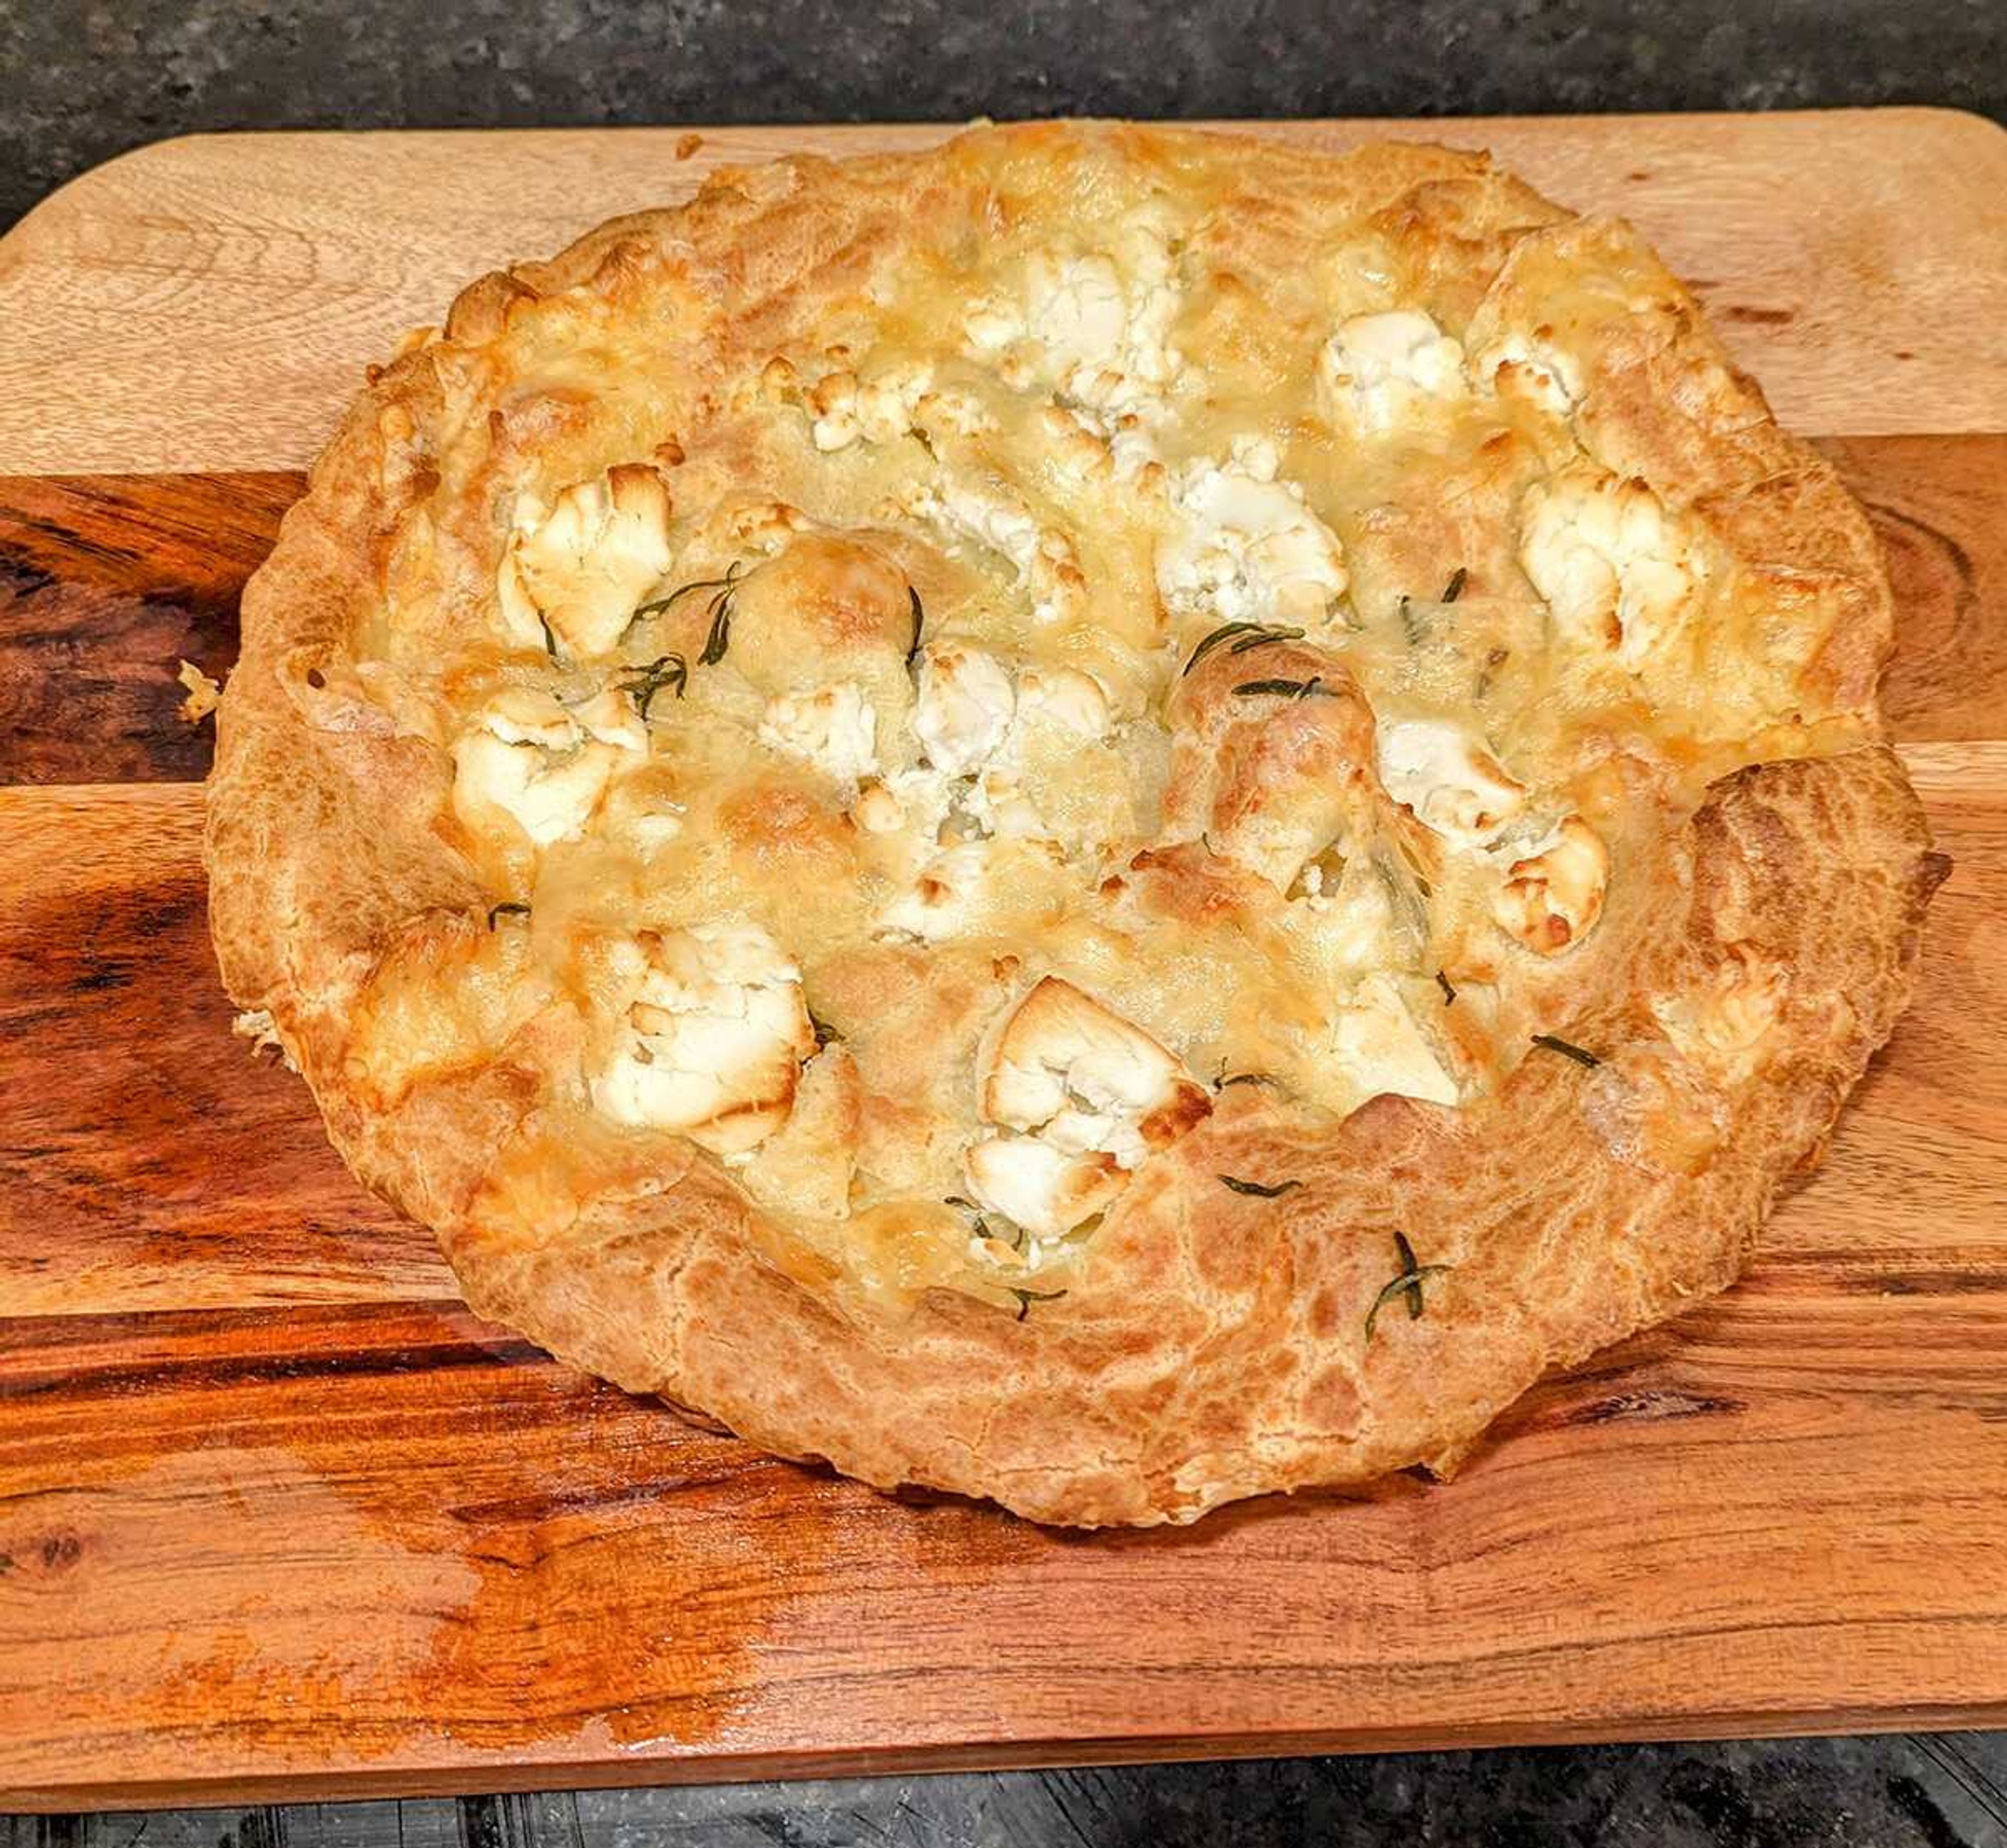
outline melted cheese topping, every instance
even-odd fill
[[[618,286],[514,305],[477,357],[438,343],[442,378],[507,381],[507,390],[409,432],[404,479],[438,479],[386,540],[386,609],[359,679],[404,733],[435,739],[451,764],[450,834],[507,912],[451,949],[386,958],[359,1017],[353,1056],[386,1098],[456,1058],[509,1055],[535,1069],[553,1120],[710,1151],[772,1218],[871,1287],[989,1289],[1071,1263],[1150,1165],[1205,1120],[1215,1074],[1260,1073],[1302,1104],[1342,1114],[1385,1092],[1454,1108],[1509,1073],[1566,988],[1558,967],[1596,936],[1632,841],[1660,832],[1734,756],[1730,727],[1820,721],[1797,679],[1818,640],[1733,602],[1742,580],[1706,520],[1594,446],[1601,330],[1664,306],[1632,268],[1517,262],[1479,302],[1430,270],[1449,234],[1314,186],[1274,223],[1240,209],[1231,150],[1125,160],[1117,137],[1053,142],[1053,154],[977,136],[944,171],[962,206],[858,236],[792,297],[753,273],[658,252]],[[1741,961],[1658,1005],[1670,1046],[1730,1079],[1756,1069],[1777,999],[1764,971]],[[503,968],[523,1005],[494,1001]]]

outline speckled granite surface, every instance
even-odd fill
[[[1251,1848],[1272,1843],[1332,1848],[2000,1848],[2007,1843],[2007,1740],[1933,1735],[1907,1739],[1503,1751],[768,1785],[50,1818],[0,1819],[0,1848]]]
[[[1166,8],[1136,0],[1037,0],[1029,5],[758,0],[439,0],[396,6],[350,0],[96,0],[85,5],[0,0],[0,227],[86,167],[149,139],[202,129],[957,118],[1083,111],[1165,116],[1420,114],[1772,108],[1917,101],[1970,108],[2007,121],[2007,0],[1229,0]],[[0,1821],[0,1848],[634,1848],[669,1843],[1149,1844],[1156,1848],[1296,1842],[1430,1848],[1700,1847],[2007,1848],[2007,1734],[1398,1756],[679,1790]]]

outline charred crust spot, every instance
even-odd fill
[[[1171,1102],[1143,1120],[1139,1130],[1145,1142],[1153,1148],[1166,1148],[1212,1114],[1212,1100],[1201,1088],[1181,1081]]]

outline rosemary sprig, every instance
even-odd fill
[[[1014,1253],[1022,1254],[1026,1236],[1024,1227],[1007,1220],[1010,1234],[1007,1237],[993,1230],[987,1217],[976,1203],[961,1196],[945,1196],[944,1203],[970,1214],[972,1220],[972,1230],[976,1236],[986,1241],[1007,1243]]]
[[[1272,1084],[1276,1081],[1268,1074],[1250,1071],[1229,1075],[1222,1074],[1215,1081],[1215,1090],[1222,1090],[1233,1086],[1250,1084]]]
[[[653,699],[666,686],[672,689],[677,700],[686,697],[689,671],[683,655],[672,653],[661,656],[639,670],[634,676],[620,683],[619,690],[634,697],[639,716],[646,722]]]
[[[1451,576],[1439,599],[1443,605],[1454,604],[1462,593],[1468,582],[1469,573],[1466,567],[1459,566]]]
[[[1207,654],[1222,644],[1231,642],[1229,653],[1237,655],[1273,643],[1301,639],[1305,632],[1300,628],[1236,621],[1217,627],[1199,641],[1181,672],[1180,678],[1188,675]]]
[[[909,598],[912,626],[911,643],[905,658],[905,666],[909,675],[916,675],[924,623],[924,611],[917,589],[909,585]]]
[[[708,607],[710,627],[704,647],[699,655],[699,665],[712,665],[721,661],[728,649],[733,600],[738,584],[739,568],[735,564],[728,573],[725,586],[716,593]]]
[[[1231,644],[1228,651],[1230,655],[1240,655],[1257,647],[1281,642],[1302,639],[1305,633],[1302,629],[1287,626],[1270,626],[1257,634],[1243,637]]]
[[[698,658],[698,665],[713,665],[723,659],[728,646],[732,600],[746,574],[743,563],[735,561],[720,578],[693,580],[674,588],[665,596],[637,606],[630,626],[643,618],[665,612],[685,597],[707,591],[713,593],[707,608],[711,623],[704,646]]]
[[[1423,628],[1420,619],[1413,614],[1412,598],[1404,593],[1399,599],[1398,611],[1408,645],[1411,647],[1419,645],[1423,638]]]
[[[518,902],[505,902],[491,907],[487,915],[488,928],[492,932],[496,929],[498,919],[505,915],[518,915],[527,918],[531,915],[531,908],[527,904]]]
[[[677,587],[661,598],[639,605],[634,612],[633,621],[665,612],[686,596],[707,591],[716,591],[732,587],[741,569],[735,562],[722,577],[711,580],[691,580]]]
[[[1444,993],[1446,1007],[1454,1003],[1457,997],[1457,991],[1449,981],[1443,970],[1438,969],[1435,973],[1435,979]]]
[[[1451,1267],[1442,1264],[1419,1264],[1406,1235],[1397,1230],[1393,1235],[1401,1271],[1381,1289],[1367,1313],[1364,1325],[1364,1340],[1370,1342],[1381,1310],[1397,1296],[1406,1296],[1410,1320],[1420,1319],[1425,1308],[1422,1285],[1426,1278],[1448,1271]]]
[[[1423,882],[1409,864],[1405,855],[1377,845],[1371,854],[1371,866],[1388,893],[1389,902],[1398,919],[1421,947],[1427,944],[1434,932]]]
[[[1321,676],[1314,675],[1303,682],[1284,679],[1258,680],[1237,685],[1232,689],[1236,696],[1273,696],[1299,701],[1314,696],[1338,698],[1339,695],[1324,685]]]
[[[545,648],[548,657],[555,662],[559,658],[559,648],[556,637],[544,612],[539,608],[537,611],[538,618],[543,637]]]
[[[1019,1307],[1014,1320],[1021,1322],[1027,1318],[1032,1303],[1058,1300],[1069,1293],[1064,1289],[1052,1292],[1039,1292],[1012,1286],[1009,1293],[1018,1300]]]
[[[1556,1036],[1546,1034],[1536,1034],[1532,1036],[1532,1044],[1536,1047],[1560,1054],[1587,1068],[1598,1067],[1603,1061],[1599,1056]]]
[[[1231,1191],[1241,1195],[1267,1199],[1277,1198],[1303,1185],[1300,1180],[1292,1178],[1272,1185],[1220,1173],[1215,1178]]]

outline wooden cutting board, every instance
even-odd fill
[[[678,132],[211,137],[141,150],[66,189],[0,244],[0,1802],[49,1807],[1398,1746],[1980,1724],[2007,1717],[2007,323],[1975,308],[2007,292],[2007,136],[1970,117],[1896,111],[1802,116],[1433,124],[1427,132],[1497,150],[1564,201],[1629,211],[1694,280],[1791,421],[1819,436],[1875,512],[1903,604],[1891,718],[1956,870],[1931,914],[1923,999],[1864,1083],[1821,1173],[1786,1202],[1741,1288],[1529,1395],[1455,1482],[1239,1506],[1184,1531],[1083,1536],[1045,1532],[964,1501],[893,1499],[760,1455],[574,1374],[464,1310],[427,1240],[359,1193],[328,1150],[298,1083],[231,1040],[206,941],[197,844],[206,737],[174,717],[175,659],[228,665],[235,593],[362,365],[482,266],[547,248],[612,210],[678,196],[717,158],[916,143],[936,129],[722,132],[682,159]],[[1372,132],[1365,124],[1276,130],[1335,145]]]

